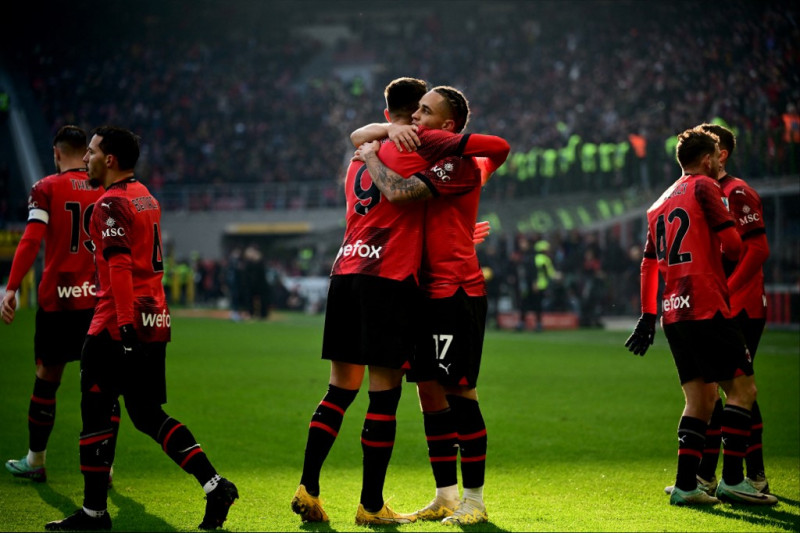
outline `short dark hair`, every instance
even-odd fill
[[[705,123],[698,126],[705,131],[716,135],[719,139],[720,148],[728,151],[729,157],[733,154],[736,144],[736,140],[732,131],[725,127],[717,124]]]
[[[93,130],[92,135],[102,137],[99,146],[103,153],[113,155],[117,158],[120,170],[132,170],[138,160],[140,152],[140,138],[129,130],[114,126],[101,126]]]
[[[705,131],[702,127],[698,126],[687,130],[678,135],[678,142],[676,148],[676,157],[682,168],[689,166],[698,162],[701,158],[707,154],[714,154],[719,140],[716,134]]]
[[[470,111],[468,101],[462,92],[450,86],[438,86],[431,90],[442,96],[447,104],[455,124],[454,129],[456,134],[463,131],[468,123]]]
[[[385,88],[384,95],[389,113],[393,115],[404,115],[409,117],[416,111],[419,106],[419,101],[423,95],[427,92],[427,83],[419,79],[408,77],[401,77],[390,82]]]
[[[86,151],[87,143],[87,137],[85,131],[78,126],[70,125],[65,125],[60,128],[53,139],[53,147],[56,147],[66,154],[71,155],[82,155]]]

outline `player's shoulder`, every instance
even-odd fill
[[[692,184],[689,180],[690,176],[686,175],[683,175],[670,185],[652,205],[648,208],[647,212],[649,213],[657,211],[668,201],[674,197],[684,195]]]
[[[49,191],[56,190],[68,191],[70,190],[84,192],[96,192],[100,195],[102,188],[92,185],[85,170],[76,170],[78,169],[47,175],[34,183],[32,190],[45,190]]]
[[[57,173],[55,174],[51,174],[43,177],[34,183],[31,190],[45,190],[49,187],[51,187],[61,179],[63,175]]]
[[[103,194],[95,201],[95,212],[101,215],[105,214],[109,215],[112,213],[122,210],[128,209],[130,205],[130,200],[125,191],[114,187],[113,187],[103,192]]]
[[[745,180],[737,177],[727,176],[723,180],[723,188],[728,196],[735,196],[739,195],[756,199],[760,199],[760,197],[755,189]]]
[[[160,211],[160,205],[157,199],[152,195],[147,187],[137,180],[132,179],[122,183],[118,183],[109,187],[95,204],[102,208],[106,208],[104,204],[108,204],[108,209],[129,211],[133,214],[140,213],[147,211]]]
[[[452,132],[440,129],[434,129],[428,128],[424,126],[418,126],[417,134],[420,139],[420,141],[424,143],[425,139],[446,138],[456,137],[460,135]]]
[[[692,175],[693,181],[696,185],[703,186],[709,186],[715,189],[721,189],[722,187],[719,180],[709,176],[701,174]]]
[[[696,195],[713,195],[722,198],[724,194],[722,186],[718,180],[709,176],[703,175],[695,175],[691,181],[691,183]]]

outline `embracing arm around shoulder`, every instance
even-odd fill
[[[393,203],[404,203],[428,199],[434,195],[424,182],[415,176],[404,178],[384,165],[376,155],[380,145],[376,142],[370,142],[360,146],[353,158],[363,161],[366,165],[373,182],[387,199]]]

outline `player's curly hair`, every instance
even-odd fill
[[[431,90],[443,97],[450,111],[452,118],[455,123],[454,129],[455,133],[460,133],[465,129],[469,119],[469,105],[468,101],[462,92],[453,87],[447,86],[438,86]]]
[[[126,129],[114,126],[105,125],[94,129],[92,134],[103,138],[99,146],[103,153],[113,155],[117,158],[119,169],[124,171],[133,169],[140,155],[140,138],[132,132]]]
[[[77,126],[71,125],[65,125],[60,128],[53,139],[53,146],[58,148],[63,152],[71,154],[78,154],[82,155],[86,151],[87,143],[87,136],[84,130]]]
[[[401,77],[390,82],[386,87],[384,91],[384,95],[389,113],[393,115],[400,115],[410,117],[417,109],[421,98],[427,91],[427,84],[424,80],[408,77]]]
[[[687,130],[678,135],[678,142],[676,148],[676,157],[682,168],[695,164],[706,154],[714,154],[716,145],[719,143],[719,138],[716,134],[705,131],[702,127],[698,126]]]
[[[725,150],[729,153],[728,158],[732,155],[736,146],[736,141],[735,136],[732,131],[725,127],[717,124],[705,123],[698,126],[705,131],[716,135],[719,139],[720,148]]]

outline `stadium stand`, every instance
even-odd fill
[[[411,75],[464,89],[474,113],[468,131],[500,133],[513,145],[511,158],[486,187],[488,210],[507,205],[516,220],[501,217],[490,242],[498,249],[500,271],[507,270],[520,234],[533,241],[546,236],[554,245],[556,266],[565,273],[559,306],[578,309],[585,324],[594,323],[592,307],[630,314],[636,307],[633,250],[644,233],[640,219],[624,216],[638,211],[680,171],[674,161],[674,135],[693,124],[717,119],[735,128],[739,142],[731,173],[747,178],[758,190],[763,180],[797,180],[800,145],[790,130],[800,99],[799,10],[789,1],[760,2],[736,1],[718,4],[727,24],[718,24],[704,3],[672,2],[641,3],[636,0],[612,2],[559,1],[417,2],[373,5],[367,14],[362,3],[305,1],[300,11],[290,2],[129,2],[110,0],[101,6],[52,6],[51,15],[26,32],[25,22],[4,38],[3,65],[37,101],[44,139],[66,122],[90,128],[102,123],[120,123],[142,134],[145,143],[137,172],[170,212],[277,212],[342,207],[338,186],[351,150],[346,135],[357,126],[382,118],[381,88],[393,77]],[[790,245],[771,259],[767,282],[796,284],[800,260]],[[566,225],[561,214],[549,211],[552,227],[523,222],[555,205],[578,206],[590,214],[570,213],[576,224]],[[311,272],[323,276],[338,244],[317,250]],[[3,221],[11,222],[21,213],[10,194],[0,206]],[[591,241],[600,268],[583,268],[581,250]],[[784,215],[796,218],[778,193],[765,199]],[[790,223],[778,238],[797,243],[798,229]],[[3,167],[0,182],[8,190],[11,179]],[[608,222],[618,215],[625,219],[621,230]],[[76,32],[64,46],[64,27]],[[224,252],[200,250],[221,261]],[[500,287],[513,302],[513,288]],[[609,213],[594,217],[592,207]]]

